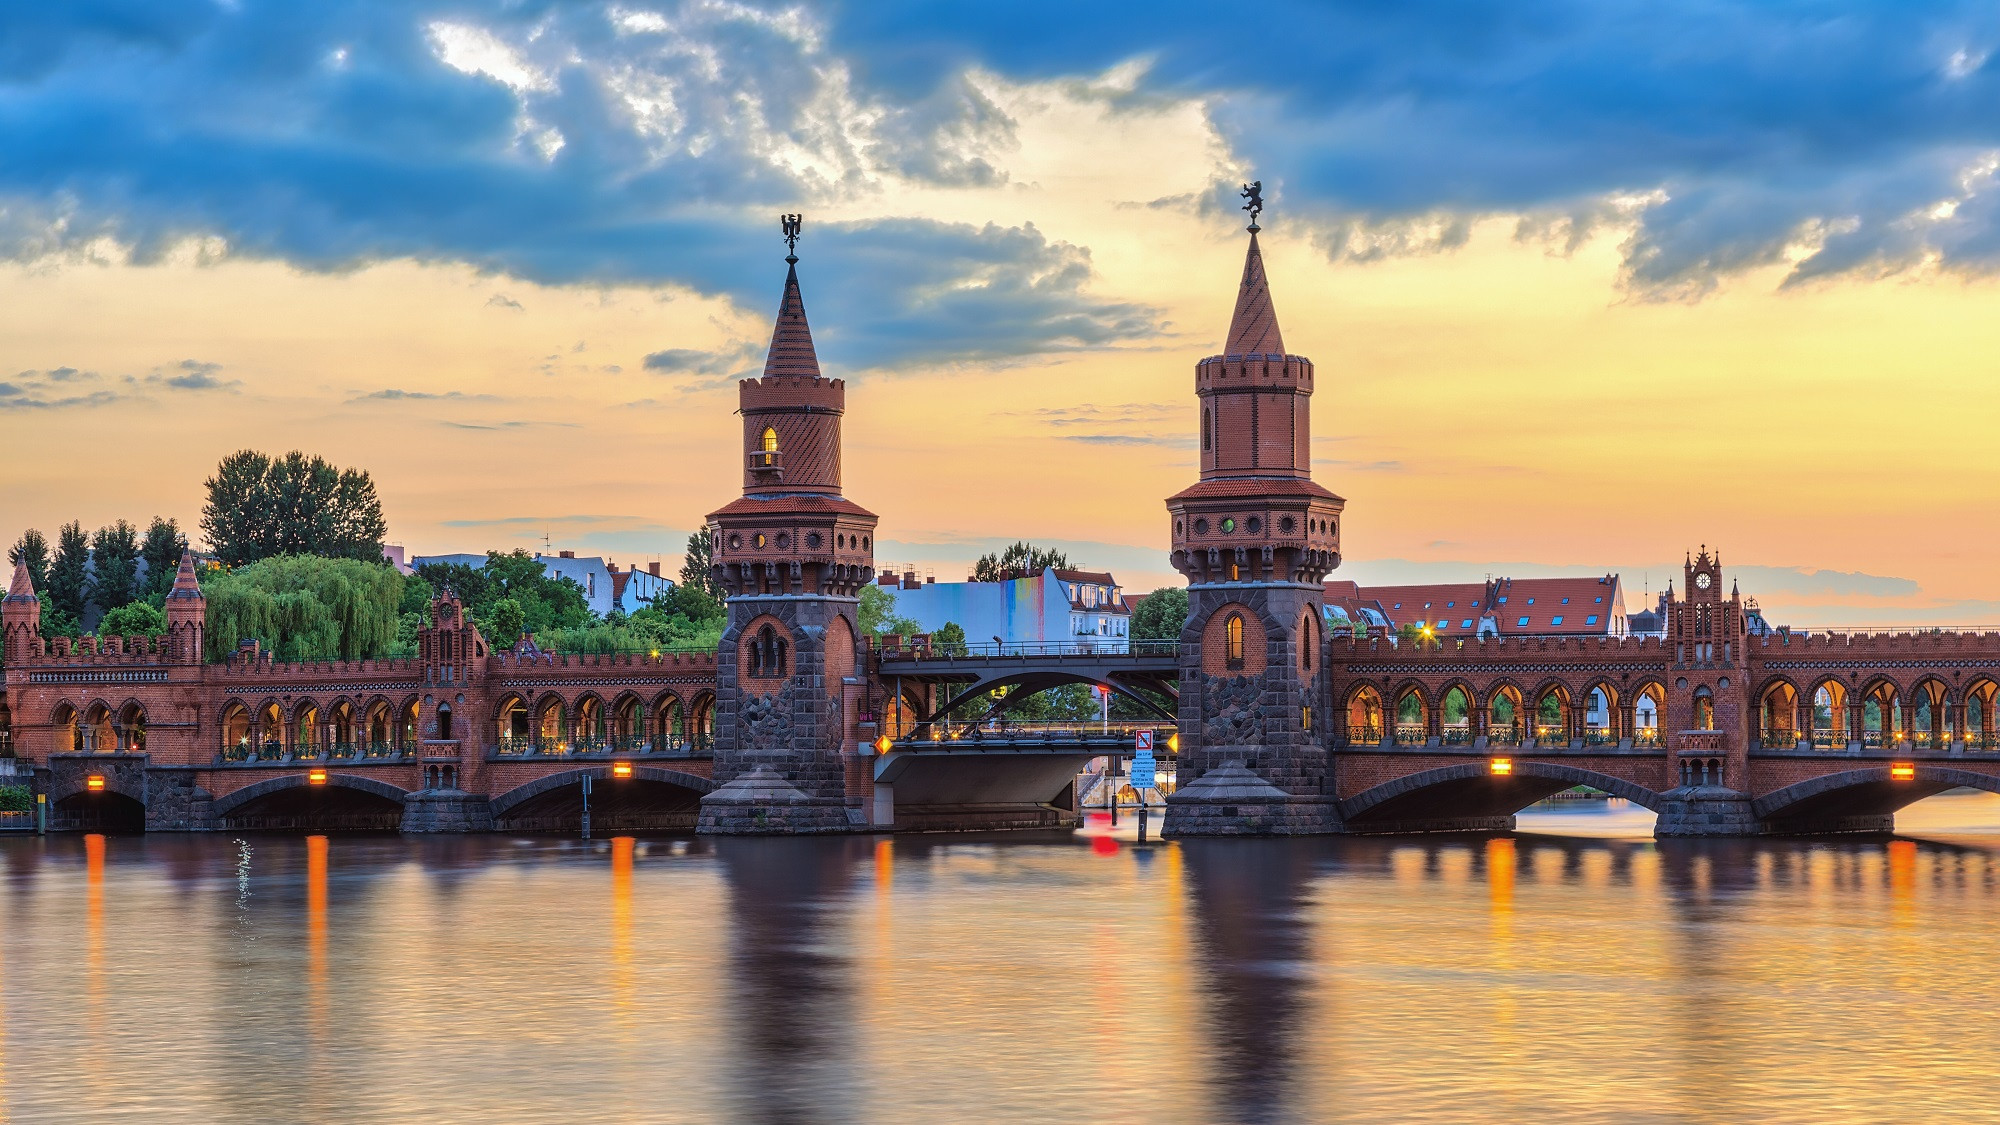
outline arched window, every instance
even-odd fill
[[[1210,451],[1212,447],[1212,425],[1210,410],[1204,409],[1202,416],[1202,448],[1204,452]]]
[[[778,451],[778,436],[774,428],[766,427],[761,436],[761,450],[766,453],[774,453]]]
[[[1231,669],[1240,669],[1244,665],[1243,619],[1240,614],[1231,614],[1225,622],[1226,654],[1226,664]]]

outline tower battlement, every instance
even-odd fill
[[[739,382],[740,410],[745,413],[772,411],[824,411],[844,414],[845,384],[843,379],[812,375],[768,374],[761,377],[744,379]]]

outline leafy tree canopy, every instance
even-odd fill
[[[163,610],[145,601],[134,601],[104,613],[95,632],[100,636],[163,636],[167,630],[167,620]]]
[[[857,614],[858,623],[862,631],[879,636],[892,634],[906,636],[921,632],[921,625],[913,619],[896,615],[894,611],[895,597],[888,589],[877,584],[869,584],[861,589]]]
[[[146,565],[144,585],[139,594],[162,604],[166,594],[171,590],[180,558],[188,546],[186,538],[174,520],[156,516],[151,522],[137,552]]]
[[[47,591],[54,607],[74,621],[81,621],[85,615],[89,556],[89,538],[76,520],[59,527],[56,554],[49,568]]]
[[[1163,587],[1154,591],[1142,600],[1132,615],[1129,628],[1130,638],[1135,641],[1178,641],[1189,617],[1190,605],[1187,590],[1183,587]]]
[[[277,458],[250,449],[226,456],[206,484],[208,496],[201,524],[213,551],[225,564],[234,566],[280,555],[307,555],[379,562],[386,526],[372,480],[365,471],[338,468],[322,458],[293,451]]]
[[[712,572],[713,537],[711,531],[705,528],[688,537],[685,560],[680,571],[679,588],[700,591],[719,604],[724,595]]]
[[[976,562],[972,576],[974,581],[993,582],[1037,574],[1048,568],[1068,569],[1071,565],[1066,555],[1053,549],[1037,548],[1025,541],[1018,541],[999,553],[982,555]]]
[[[429,590],[452,589],[491,643],[500,648],[511,647],[523,630],[538,635],[548,630],[585,628],[599,623],[589,608],[584,589],[569,578],[548,576],[544,564],[522,549],[510,553],[488,552],[485,564],[475,567],[455,563],[427,564],[416,569]],[[520,624],[505,630],[495,616],[499,602],[513,600],[520,612]],[[428,612],[429,594],[425,595],[424,612]]]
[[[208,659],[224,660],[242,639],[254,638],[279,660],[367,659],[389,655],[398,641],[398,614],[405,578],[392,567],[358,560],[294,555],[269,558],[227,571],[203,572]]]

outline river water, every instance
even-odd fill
[[[1526,815],[1514,836],[1135,844],[1129,830],[1041,836],[812,840],[49,837],[0,839],[0,1121],[16,1122],[1224,1122],[1233,1121],[1616,1122],[1995,1121],[2000,1050],[2000,797],[1947,795],[1913,807],[1897,840],[1655,844],[1637,811]]]

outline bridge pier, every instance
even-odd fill
[[[493,831],[494,821],[489,798],[455,789],[425,789],[410,793],[405,799],[400,832],[411,834],[473,833]]]
[[[1319,797],[1290,795],[1248,768],[1244,759],[1231,758],[1169,796],[1162,836],[1173,838],[1208,836],[1268,836],[1329,834],[1344,830],[1337,806]]]
[[[1663,794],[1660,800],[1655,837],[1744,837],[1760,835],[1763,831],[1748,796],[1736,790],[1720,786],[1699,785],[1678,787]]]

